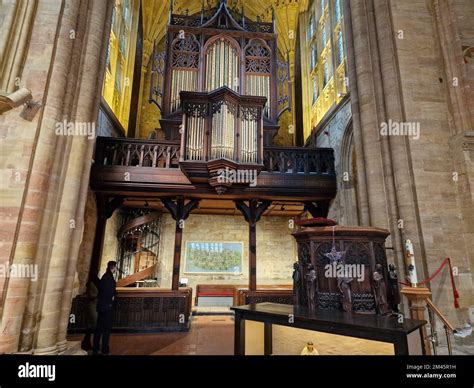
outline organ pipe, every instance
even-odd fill
[[[202,117],[194,117],[190,116],[187,121],[187,141],[186,148],[187,160],[204,160],[204,133],[205,119]]]
[[[264,113],[265,117],[270,117],[270,76],[265,75],[261,75],[247,74],[246,77],[246,94],[249,95],[262,96],[267,98],[267,102],[264,109]]]
[[[197,88],[197,70],[191,70],[173,69],[172,74],[172,80],[171,103],[171,111],[173,112],[177,111],[180,107],[180,97],[179,93],[182,91],[195,91]]]
[[[215,41],[208,49],[206,55],[206,91],[210,91],[226,86],[235,91],[238,92],[238,87],[239,73],[239,58],[236,50],[226,39]]]

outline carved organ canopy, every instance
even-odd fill
[[[195,14],[176,15],[171,8],[167,33],[166,53],[161,56],[155,54],[152,58],[166,58],[160,62],[153,62],[151,102],[155,102],[162,111],[161,125],[170,140],[181,139],[181,160],[180,165],[191,180],[208,178],[213,186],[216,170],[225,167],[239,169],[243,166],[260,171],[263,166],[263,145],[270,145],[278,127],[278,119],[283,112],[290,109],[291,103],[290,97],[291,89],[288,65],[278,59],[277,40],[274,22],[251,21],[242,13],[236,13],[228,6],[226,1],[221,1],[217,7]],[[224,188],[218,185],[217,191],[222,193]],[[156,83],[162,79],[162,86]]]
[[[267,97],[267,102],[263,113],[266,123],[275,125],[280,115],[285,111],[290,109],[291,104],[290,97],[291,89],[288,64],[282,58],[278,58],[277,39],[275,32],[275,19],[271,22],[253,21],[247,18],[243,12],[236,13],[228,6],[227,1],[221,1],[216,8],[207,9],[203,8],[200,13],[182,15],[174,14],[171,7],[167,31],[165,52],[160,58],[167,58],[152,67],[152,82],[151,89],[155,92],[150,94],[150,102],[155,102],[162,111],[164,117],[181,114],[181,102],[179,96],[180,91],[203,92],[210,92],[224,86],[240,94]],[[154,77],[156,73],[163,74],[163,77]],[[158,58],[156,52],[152,58]]]

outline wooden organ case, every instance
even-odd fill
[[[262,170],[263,164],[263,147],[272,145],[273,138],[278,130],[278,120],[282,113],[291,108],[291,90],[288,61],[280,60],[278,51],[274,15],[271,22],[248,20],[243,11],[237,12],[230,8],[225,0],[221,0],[217,7],[191,15],[175,15],[171,6],[167,31],[165,51],[159,52],[156,43],[152,61],[150,101],[158,106],[162,115],[160,122],[167,140],[181,141],[180,166],[192,182],[207,180],[221,194],[227,187],[215,184],[215,172],[222,168]]]

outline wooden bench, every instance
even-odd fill
[[[248,291],[248,285],[236,284],[198,284],[196,288],[195,305],[198,306],[198,297],[224,297],[233,298],[233,304],[236,305],[248,304],[245,302],[250,297],[258,296],[272,299],[271,296],[279,297],[277,298],[286,297],[285,301],[292,297],[292,285],[257,285],[257,291]]]
[[[240,287],[244,287],[243,285],[223,284],[198,284],[196,287],[195,305],[198,305],[198,297],[223,297],[234,298],[235,289]]]

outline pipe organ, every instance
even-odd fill
[[[174,13],[171,5],[164,53],[153,53],[150,101],[160,108],[162,115],[160,122],[168,140],[177,140],[181,138],[180,127],[182,118],[183,106],[180,95],[181,91],[210,93],[220,88],[225,87],[241,95],[265,97],[266,101],[263,112],[264,144],[271,145],[273,137],[278,129],[278,120],[281,114],[291,108],[291,88],[288,63],[284,61],[278,50],[274,15],[271,21],[251,20],[245,16],[243,10],[238,10],[228,5],[226,0],[221,0],[216,7],[207,9],[203,6],[201,12],[183,15]],[[213,136],[217,142],[213,151],[215,155],[229,157],[233,143],[232,126],[236,124],[231,120],[232,115],[227,106],[214,119],[215,124],[226,132]],[[200,138],[200,131],[205,131],[198,122],[193,122],[194,127],[189,129],[188,134]],[[245,123],[245,134],[250,145],[254,143],[255,133],[251,135],[252,123]],[[202,158],[202,145],[189,148],[189,155],[193,154],[192,158]],[[253,146],[249,146],[247,157],[255,153]],[[155,51],[164,45],[155,44]]]
[[[181,161],[205,161],[224,159],[246,164],[261,164],[263,152],[263,114],[266,98],[255,96],[243,96],[226,88],[220,88],[211,93],[204,93],[182,92],[180,97],[183,102],[183,116],[184,128],[181,147],[185,152],[181,154]]]

